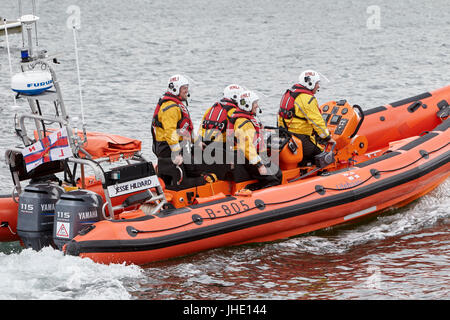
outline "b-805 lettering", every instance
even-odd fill
[[[209,217],[210,219],[214,219],[218,217],[219,216],[225,216],[223,215],[229,216],[241,213],[246,211],[250,209],[249,205],[246,204],[244,200],[240,200],[239,202],[231,202],[226,204],[222,204],[219,210],[219,208],[213,209],[209,208],[205,208],[205,212]]]

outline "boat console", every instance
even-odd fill
[[[320,107],[324,121],[331,133],[337,143],[336,147],[339,149],[348,144],[352,138],[356,135],[364,119],[364,115],[360,106],[356,105],[352,106],[345,100],[340,100],[338,101],[330,101]]]
[[[367,151],[368,145],[368,141],[366,137],[357,135],[358,132],[364,120],[364,113],[359,105],[351,105],[345,100],[330,101],[322,105],[319,109],[332,137],[337,142],[329,147],[327,145],[323,152],[315,156],[315,168],[308,167],[307,170],[315,172],[323,168],[331,169],[332,165],[334,170],[338,169],[343,166],[354,164],[354,160],[355,156],[362,155]],[[298,168],[298,164],[302,159],[301,146],[301,142],[291,134],[286,138],[284,131],[278,133],[284,142],[280,143],[280,152],[279,156],[281,169],[292,171]],[[291,148],[292,144],[296,148]],[[274,128],[268,127],[272,129],[280,129]],[[297,178],[291,181],[296,181]]]
[[[337,162],[343,163],[347,162],[356,155],[361,155],[366,152],[368,145],[367,137],[357,135],[357,134],[364,120],[364,114],[361,107],[358,105],[351,106],[346,100],[340,100],[338,101],[330,101],[319,107],[323,118],[330,132],[332,137],[336,142],[336,153],[335,158]]]

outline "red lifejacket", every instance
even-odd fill
[[[192,133],[194,128],[189,112],[180,99],[176,96],[168,92],[166,92],[159,100],[154,113],[152,121],[152,127],[158,127],[162,128],[163,127],[162,123],[158,119],[158,114],[160,110],[162,104],[168,101],[174,102],[175,103],[167,106],[163,109],[165,111],[173,107],[179,107],[182,115],[181,119],[177,123],[177,128],[182,136],[190,137]]]
[[[295,84],[292,88],[287,90],[283,95],[280,103],[280,107],[278,115],[284,119],[291,119],[294,117],[304,119],[295,115],[295,107],[294,102],[297,97],[300,93],[304,93],[310,95],[314,97],[314,95],[312,91],[299,84]]]
[[[253,143],[256,148],[258,152],[264,148],[264,142],[262,128],[263,130],[262,124],[255,118],[253,114],[237,109],[233,114],[230,119],[228,123],[227,131],[227,135],[234,135],[235,123],[238,118],[243,118],[248,119],[242,123],[238,128],[242,127],[244,125],[249,122],[251,122],[256,132],[254,136]]]
[[[214,129],[221,131],[223,133],[227,130],[228,117],[228,113],[231,109],[235,109],[237,106],[232,100],[224,98],[220,102],[216,102],[211,108],[207,115],[205,117],[202,123],[202,128],[207,130]]]

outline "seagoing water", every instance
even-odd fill
[[[420,2],[412,1],[319,1],[307,5],[291,0],[282,2],[206,1],[134,1],[106,0],[99,1],[41,0],[38,5],[40,47],[59,54],[61,63],[56,70],[70,114],[81,122],[72,32],[66,26],[69,5],[77,5],[80,10],[81,25],[78,42],[87,130],[109,132],[143,140],[144,155],[151,159],[150,123],[155,104],[166,87],[167,80],[173,73],[183,73],[192,78],[190,112],[197,129],[204,111],[219,97],[223,88],[230,83],[237,83],[260,92],[263,112],[261,119],[265,125],[273,125],[281,93],[296,81],[299,73],[306,68],[317,69],[329,79],[317,96],[320,104],[330,100],[344,99],[368,109],[448,85],[450,65],[450,45],[448,41],[450,3],[446,0]],[[217,249],[145,266],[101,265],[47,248],[38,253],[22,249],[18,243],[0,243],[0,299],[337,299],[450,299],[450,183],[449,179],[422,198],[399,210],[394,210],[354,225],[330,229],[276,242]],[[5,40],[0,41],[0,194],[11,193],[12,181],[4,162],[4,148],[20,144],[14,133],[14,114],[27,111],[26,101],[19,99],[17,108],[12,107],[12,94],[9,90],[9,71]],[[17,1],[1,0],[2,17],[17,18]],[[18,60],[22,41],[19,34],[10,37],[12,55]]]

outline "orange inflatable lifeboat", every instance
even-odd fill
[[[328,102],[321,106],[322,115],[336,142],[335,146],[324,151],[311,166],[299,167],[295,164],[301,160],[301,142],[293,138],[288,139],[279,150],[283,177],[281,185],[250,192],[245,186],[255,181],[236,183],[229,181],[218,181],[188,189],[172,190],[164,186],[156,177],[154,168],[145,162],[122,166],[103,173],[105,178],[86,177],[78,182],[78,186],[93,190],[103,197],[102,219],[85,225],[77,233],[67,237],[62,249],[66,254],[89,258],[100,263],[124,263],[143,264],[225,246],[281,239],[349,222],[381,212],[386,209],[403,206],[432,190],[450,176],[450,122],[449,116],[450,86],[372,109],[365,110],[344,100]],[[16,222],[8,220],[9,227],[0,228],[0,234],[15,232]],[[7,202],[13,212],[18,206]],[[55,220],[59,227],[68,222]]]
[[[364,111],[343,101],[332,101],[321,106],[323,116],[338,145],[334,152],[334,162],[312,174],[313,169],[293,167],[290,162],[294,156],[288,154],[284,160],[283,185],[251,192],[243,188],[250,182],[237,184],[226,181],[220,181],[191,189],[174,191],[165,189],[165,193],[170,195],[170,207],[150,216],[141,210],[135,210],[129,219],[125,212],[116,220],[107,220],[96,223],[92,229],[68,242],[64,250],[68,254],[86,257],[102,263],[121,262],[141,264],[214,248],[245,243],[276,240],[352,221],[390,208],[403,206],[433,189],[450,175],[450,123],[449,114],[450,86],[433,92],[423,94],[381,107]],[[283,148],[284,153],[291,152]]]

